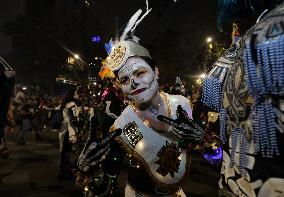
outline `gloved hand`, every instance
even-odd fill
[[[111,133],[110,135],[103,139],[98,142],[95,141],[91,142],[88,141],[85,146],[83,150],[80,154],[77,161],[77,166],[80,171],[86,172],[92,167],[93,167],[105,159],[110,150],[110,141],[121,134],[122,130],[121,129],[117,129],[117,130]]]
[[[157,119],[166,123],[174,127],[172,133],[179,138],[183,140],[185,140],[192,143],[199,143],[203,140],[204,132],[203,128],[193,120],[189,118],[187,112],[179,105],[178,104],[177,111],[177,119],[174,120],[165,116],[159,115],[158,115]]]

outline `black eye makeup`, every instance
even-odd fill
[[[133,72],[133,76],[134,75],[138,77],[142,77],[146,72],[147,74],[147,70],[145,68],[141,68],[141,67],[137,69]]]
[[[119,79],[119,82],[123,85],[125,85],[129,80],[129,78],[127,77],[123,77]]]

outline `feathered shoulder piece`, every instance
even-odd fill
[[[148,1],[146,0],[146,11],[142,16],[142,10],[140,9],[131,17],[121,34],[121,35],[116,38],[116,40],[112,41],[112,45],[109,56],[106,58],[105,65],[106,66],[112,71],[119,70],[125,63],[128,58],[133,56],[150,57],[150,55],[147,49],[139,44],[139,38],[135,36],[134,37],[134,32],[137,27],[142,21],[149,13],[151,10],[148,5]]]

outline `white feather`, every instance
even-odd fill
[[[140,19],[136,21],[135,25],[131,30],[132,33],[141,22],[144,18],[146,16],[147,16],[152,9],[151,7],[151,9],[147,9],[146,13],[141,17],[140,18]]]
[[[140,8],[130,19],[127,24],[120,38],[120,41],[125,40],[126,37],[129,32],[131,32],[132,28],[135,26],[136,22],[141,14],[142,12],[142,11]]]
[[[137,43],[138,44],[140,39],[138,37],[134,36],[132,36],[131,40]]]

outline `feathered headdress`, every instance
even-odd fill
[[[146,12],[141,16],[142,12],[141,8],[131,17],[123,31],[121,35],[117,37],[115,41],[112,41],[112,47],[109,55],[106,59],[104,64],[104,68],[105,72],[103,73],[101,70],[100,75],[103,79],[104,78],[103,74],[105,73],[109,73],[109,71],[115,71],[120,69],[125,63],[128,58],[133,56],[150,57],[150,55],[147,49],[139,44],[139,38],[133,35],[136,28],[141,22],[148,14],[151,10],[148,5],[148,1],[146,0]]]

